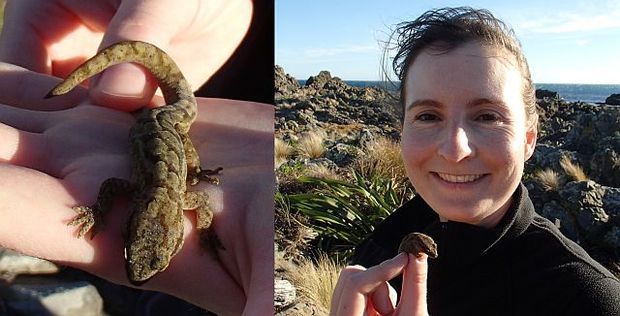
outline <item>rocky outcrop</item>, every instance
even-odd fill
[[[547,169],[560,170],[559,159],[563,156],[567,156],[584,168],[590,178],[600,184],[613,187],[620,187],[620,107],[579,102],[571,103],[558,100],[539,100],[540,120],[537,150],[526,166],[530,172],[536,169]]]
[[[300,87],[299,83],[292,77],[284,72],[282,68],[276,65],[274,75],[275,73],[275,97],[280,98],[294,94]]]
[[[526,181],[536,208],[541,214],[559,225],[561,231],[569,238],[579,243],[592,255],[613,271],[620,273],[620,172],[620,107],[616,106],[578,102],[566,102],[558,98],[544,98],[537,101],[541,118],[539,126],[539,137],[535,152],[530,160],[526,162]],[[535,178],[528,176],[545,169],[555,170],[559,176],[559,189],[547,192]],[[587,179],[576,180],[560,163],[562,158],[566,158],[583,169]]]
[[[538,89],[535,91],[535,95],[537,99],[544,99],[546,98],[558,100],[560,97],[559,93],[553,91],[542,89]]]
[[[276,108],[276,117],[275,124],[277,136],[286,141],[296,141],[303,133],[319,130],[325,132],[326,138],[327,151],[340,167],[351,161],[351,154],[357,152],[344,145],[349,145],[359,147],[361,143],[377,135],[384,135],[395,139],[399,137],[400,124],[398,111],[398,99],[383,89],[372,87],[359,88],[347,85],[345,82],[326,71],[322,71],[316,76],[310,76],[303,87],[295,86],[288,75],[284,73],[281,67],[276,66],[276,94],[275,98]]]
[[[605,103],[609,105],[620,105],[620,94],[613,94],[606,98],[606,99]]]

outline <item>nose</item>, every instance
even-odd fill
[[[474,151],[470,138],[466,129],[461,126],[456,125],[445,129],[441,138],[440,136],[440,143],[438,147],[438,155],[451,162],[458,162],[473,157]]]

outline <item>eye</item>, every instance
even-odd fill
[[[485,113],[478,115],[476,118],[477,121],[486,122],[500,122],[502,118],[501,117],[501,116],[495,113]]]
[[[430,113],[421,113],[415,117],[415,121],[430,122],[439,120],[439,118],[437,115]]]

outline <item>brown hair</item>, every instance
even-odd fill
[[[404,107],[404,86],[408,69],[420,52],[427,48],[431,48],[440,53],[447,53],[469,42],[477,41],[484,45],[504,49],[515,57],[523,78],[522,92],[526,115],[529,127],[536,127],[538,119],[536,108],[535,92],[528,64],[523,54],[521,46],[515,35],[513,30],[486,10],[467,7],[458,7],[454,8],[444,8],[427,11],[415,20],[399,23],[390,37],[384,56],[385,62],[392,43],[396,53],[392,61],[392,67],[400,82],[399,90],[401,91],[400,102]]]

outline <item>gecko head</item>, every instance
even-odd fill
[[[161,216],[148,217],[133,221],[135,225],[130,229],[125,248],[126,270],[130,282],[135,285],[140,285],[147,281],[158,273],[165,270],[168,266],[172,258],[179,250],[183,242],[183,228],[182,223],[175,225],[168,221],[162,220]]]
[[[129,248],[125,248],[126,258],[126,269],[128,278],[131,284],[138,286],[142,285],[158,273],[164,270],[168,267],[169,259],[162,257],[147,255],[140,256],[140,255],[130,255],[133,252],[130,246]]]

